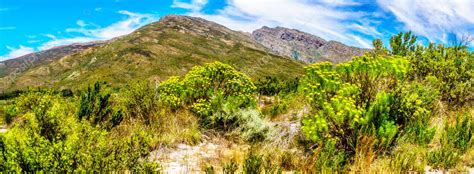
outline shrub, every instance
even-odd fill
[[[5,117],[4,119],[7,124],[10,124],[14,119],[16,115],[17,117],[18,111],[18,109],[15,104],[11,104],[11,105],[4,106]]]
[[[473,141],[474,129],[474,121],[472,121],[472,118],[468,115],[466,114],[462,116],[460,115],[457,116],[456,121],[453,126],[446,125],[445,128],[445,132],[442,141],[444,141],[444,143],[449,144],[454,148],[459,149],[461,153],[463,153],[472,146],[474,139]]]
[[[98,172],[132,170],[139,169],[136,167],[143,167],[148,168],[153,166],[141,161],[149,153],[148,149],[150,139],[147,135],[140,131],[136,131],[131,134],[120,137],[113,137],[106,131],[94,126],[88,122],[81,122],[74,116],[76,111],[75,105],[62,98],[57,95],[48,94],[37,92],[31,92],[17,99],[17,106],[22,111],[19,116],[22,120],[11,125],[6,133],[0,135],[0,157],[3,161],[1,165],[2,171],[9,172],[36,172],[40,171],[45,172]],[[33,100],[36,104],[30,105]]]
[[[460,162],[461,157],[472,145],[474,129],[474,122],[471,122],[472,118],[466,114],[462,116],[457,116],[455,124],[451,125],[446,124],[443,135],[440,140],[441,147],[432,151],[428,153],[427,159],[429,164],[436,168],[448,169],[453,167]]]
[[[126,86],[126,87],[121,90],[120,96],[121,102],[124,107],[125,112],[128,118],[136,118],[144,120],[147,124],[150,123],[154,113],[157,111],[157,99],[155,90],[148,81],[133,81]]]
[[[181,81],[179,77],[174,76],[163,82],[158,86],[158,92],[160,101],[167,106],[174,110],[178,109],[180,107],[184,104],[184,96],[185,88]]]
[[[257,92],[262,95],[275,95],[281,93],[287,93],[296,92],[298,88],[299,84],[299,78],[284,80],[277,77],[270,76],[266,76],[260,79],[258,79],[255,83],[256,88],[257,86]]]
[[[451,147],[444,145],[441,146],[441,147],[428,153],[427,156],[428,165],[438,169],[449,169],[455,166],[459,161],[461,156],[456,150]]]
[[[112,103],[110,97],[111,97],[111,93],[102,89],[102,85],[100,82],[96,82],[93,87],[88,87],[86,91],[81,94],[78,115],[79,120],[85,119],[95,125],[99,124],[103,124],[103,126],[114,126],[118,124],[117,122],[122,120],[122,111],[117,111],[112,109]],[[114,118],[114,121],[112,125],[108,122],[107,122],[110,118]]]
[[[303,90],[312,108],[309,116],[305,116],[302,121],[302,125],[301,129],[304,135],[318,146],[322,146],[329,140],[337,142],[336,149],[348,154],[348,158],[352,158],[359,144],[365,142],[359,142],[358,138],[363,134],[368,137],[374,136],[377,138],[374,144],[375,152],[382,152],[393,145],[397,135],[399,127],[396,117],[393,113],[394,96],[392,91],[396,84],[403,80],[407,70],[407,66],[408,62],[403,58],[399,57],[377,57],[363,56],[355,58],[351,61],[334,66],[330,63],[326,62],[319,63],[306,67],[306,75],[302,82]]]
[[[322,172],[322,173],[326,172],[337,171],[342,172],[346,169],[344,167],[348,161],[347,160],[347,156],[343,151],[339,151],[336,147],[336,141],[334,140],[329,140],[325,141],[324,145],[319,147],[316,151],[315,154],[316,159],[314,163],[314,166],[316,171],[314,172]]]
[[[263,172],[262,167],[263,169],[263,160],[261,156],[250,153],[246,158],[244,162],[243,168],[243,172],[246,174],[259,174]]]
[[[223,173],[226,174],[232,174],[236,173],[236,172],[238,169],[239,168],[237,163],[233,160],[232,160],[229,162],[224,164],[223,169]]]
[[[414,52],[413,56],[409,57],[411,67],[410,76],[412,79],[423,80],[435,77],[438,81],[436,85],[440,93],[442,99],[453,105],[461,105],[473,99],[471,94],[473,90],[474,76],[474,70],[473,66],[474,54],[466,48],[448,47],[441,45],[436,45],[431,43],[428,47],[420,47]]]
[[[171,78],[164,82],[158,87],[161,99],[170,105],[176,107],[187,104],[192,112],[198,116],[202,127],[224,131],[231,131],[235,129],[238,132],[242,133],[242,137],[247,140],[252,141],[261,140],[265,138],[268,128],[261,119],[259,112],[246,112],[246,110],[251,110],[256,108],[256,103],[255,96],[256,88],[247,76],[237,71],[228,65],[217,62],[200,67],[196,66],[181,80],[177,77]]]
[[[197,66],[187,73],[183,79],[183,83],[186,88],[186,96],[190,98],[192,103],[200,99],[209,100],[216,94],[221,95],[226,101],[230,96],[233,100],[237,100],[240,105],[237,107],[246,107],[255,105],[255,100],[254,96],[256,91],[256,88],[247,76],[237,71],[230,66],[219,62],[215,62],[204,66]]]

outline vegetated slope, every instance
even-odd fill
[[[164,80],[171,76],[184,74],[196,65],[217,61],[229,64],[237,69],[253,78],[257,78],[265,76],[275,76],[283,78],[294,77],[303,73],[303,62],[299,62],[283,57],[268,53],[264,47],[253,40],[248,34],[234,31],[216,23],[193,17],[169,15],[163,18],[158,22],[147,25],[128,35],[114,40],[104,45],[92,48],[54,61],[46,65],[38,66],[19,75],[14,83],[0,86],[0,90],[15,89],[23,88],[27,86],[47,86],[63,88],[75,88],[89,84],[95,81],[105,81],[115,85],[122,84],[133,79]]]
[[[34,66],[51,62],[67,55],[70,55],[84,50],[92,47],[102,45],[106,43],[106,41],[94,41],[96,42],[79,43],[68,45],[55,47],[47,50],[29,54],[16,58],[3,61],[0,61],[0,78],[4,78],[7,76],[12,76],[18,73],[25,71]]]
[[[280,27],[273,28],[263,27],[261,29],[255,30],[252,34],[255,40],[271,50],[276,54],[290,57],[294,59],[303,61],[307,63],[312,63],[322,61],[329,61],[337,63],[349,60],[354,56],[359,56],[369,50],[345,45],[336,41],[327,41],[319,37],[303,32],[297,30]]]

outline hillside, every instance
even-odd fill
[[[106,43],[106,41],[94,41],[96,42],[79,43],[68,45],[55,47],[50,49],[34,53],[31,53],[23,56],[8,60],[0,61],[0,78],[4,78],[8,75],[7,80],[14,80],[14,76],[27,70],[35,66],[49,63],[62,57],[76,53],[92,47],[102,45]]]
[[[65,88],[76,88],[99,80],[109,82],[114,85],[122,84],[133,79],[148,79],[161,81],[175,75],[182,75],[188,71],[194,66],[210,62],[219,61],[229,64],[238,70],[256,79],[265,76],[275,76],[284,78],[297,76],[303,73],[303,63],[291,60],[291,59],[268,53],[264,47],[253,40],[249,34],[233,31],[216,23],[193,17],[168,15],[157,22],[143,27],[130,34],[114,40],[106,44],[69,55],[40,66],[35,67],[19,74],[13,83],[2,84],[0,90],[24,88],[28,86],[45,86]]]
[[[303,32],[297,30],[280,27],[273,28],[263,27],[261,29],[255,30],[252,34],[255,40],[269,49],[274,53],[279,55],[288,57],[308,63],[327,61],[338,63],[350,60],[354,56],[359,56],[369,50],[350,46],[344,44],[336,41],[327,41],[319,37]]]

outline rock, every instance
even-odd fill
[[[320,37],[293,29],[278,27],[274,28],[264,27],[263,28],[256,30],[252,33],[254,39],[259,43],[266,47],[274,53],[278,55],[288,57],[308,63],[312,63],[320,61],[329,61],[337,63],[349,60],[354,56],[361,56],[367,49],[359,48],[345,45],[339,42],[333,41],[327,41]]]

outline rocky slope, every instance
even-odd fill
[[[48,64],[65,56],[71,55],[85,50],[87,49],[105,44],[108,41],[95,41],[97,42],[79,43],[68,45],[55,47],[47,50],[29,54],[16,58],[3,61],[0,62],[0,92],[3,92],[5,87],[11,86],[15,86],[16,80],[20,76],[25,72],[33,68]]]
[[[279,55],[288,57],[308,63],[311,63],[321,61],[329,61],[337,63],[349,60],[354,56],[362,55],[367,50],[355,47],[348,46],[336,41],[327,41],[319,37],[303,32],[297,30],[280,27],[272,28],[264,27],[254,31],[252,34],[255,40],[272,51],[274,53]]]
[[[16,58],[3,61],[0,61],[0,77],[4,77],[12,74],[13,73],[20,73],[38,64],[47,63],[65,56],[73,54],[82,51],[91,47],[102,45],[106,43],[105,41],[98,41],[96,42],[79,43],[68,45],[55,47],[47,50],[29,54]]]
[[[128,35],[113,40],[105,44],[71,54],[44,64],[39,65],[18,74],[13,82],[0,84],[0,91],[4,91],[22,88],[29,86],[46,86],[60,88],[79,88],[97,81],[105,81],[112,85],[120,85],[134,79],[147,79],[155,81],[161,81],[175,75],[183,75],[196,65],[217,61],[229,64],[244,73],[255,79],[265,76],[278,76],[284,78],[294,77],[302,74],[304,64],[284,57],[269,53],[264,46],[257,43],[247,34],[231,30],[216,23],[193,17],[169,15],[156,22],[143,27]],[[7,81],[3,77],[0,81]]]

